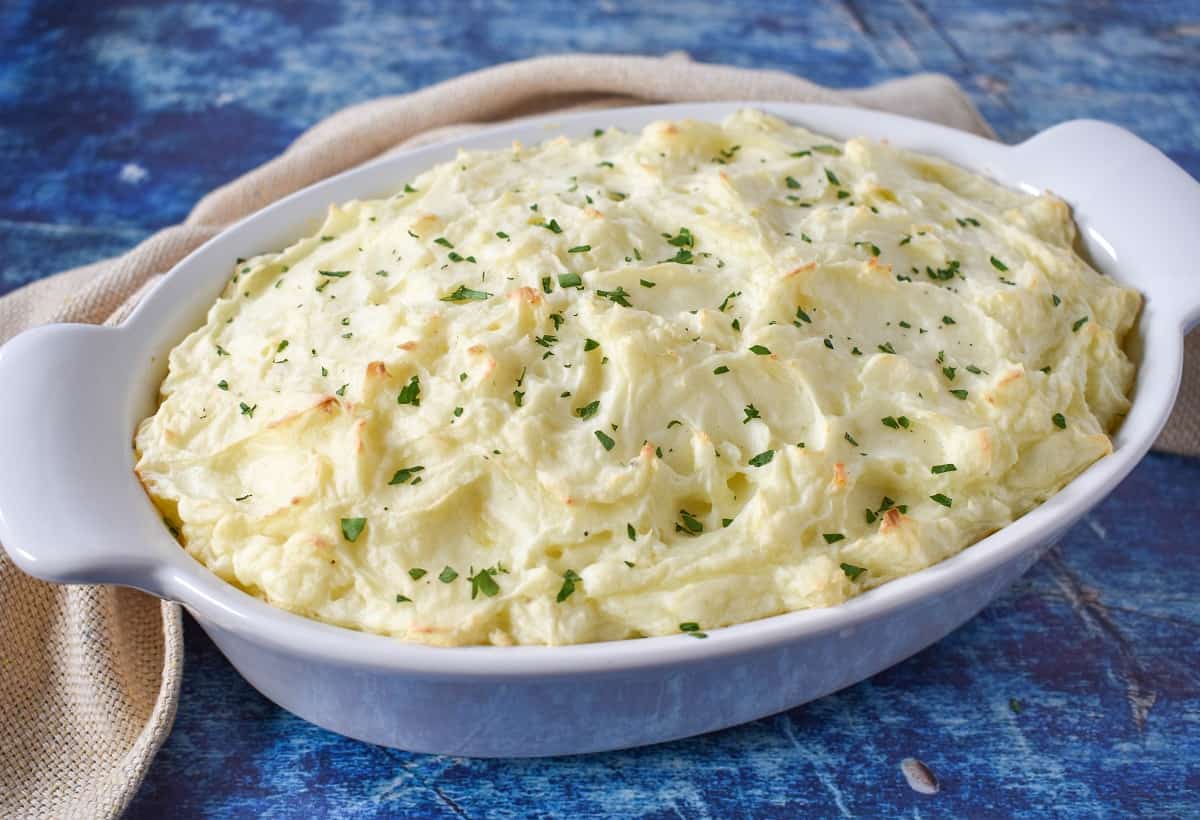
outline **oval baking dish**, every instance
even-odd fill
[[[375,161],[296,193],[233,226],[179,263],[118,328],[60,324],[26,332],[0,349],[4,473],[0,480],[0,542],[23,571],[52,582],[125,584],[184,604],[246,680],[274,701],[313,723],[355,738],[416,751],[475,756],[524,756],[581,753],[657,742],[718,729],[786,709],[862,680],[933,643],[974,615],[1031,565],[1060,533],[1106,496],[1147,451],[1171,411],[1181,375],[1183,334],[1200,320],[1200,278],[1177,261],[1200,257],[1200,185],[1155,149],[1116,126],[1090,121],[1067,122],[1014,147],[902,117],[834,107],[762,103],[724,103],[634,108],[528,120]],[[133,474],[132,434],[137,423],[152,411],[169,349],[198,325],[226,282],[230,260],[279,248],[317,224],[330,203],[387,195],[419,172],[465,148],[496,148],[517,140],[534,143],[561,133],[575,137],[613,126],[633,131],[659,118],[718,120],[748,105],[838,139],[864,135],[937,156],[1029,193],[1049,188],[1072,205],[1084,254],[1097,269],[1141,291],[1147,297],[1131,352],[1139,364],[1133,407],[1114,439],[1114,449],[1048,501],[1002,530],[935,566],[881,586],[836,607],[796,612],[711,631],[708,641],[678,636],[567,646],[432,648],[330,626],[270,606],[219,579],[179,548]]]

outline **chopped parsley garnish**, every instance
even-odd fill
[[[844,432],[844,439],[853,446],[857,447],[860,446],[856,439],[848,432]]]
[[[699,624],[695,622],[686,622],[678,624],[681,632],[696,632],[700,630]]]
[[[525,393],[524,391],[514,390],[512,394],[513,395],[514,405],[519,408],[523,406],[523,400]]]
[[[676,524],[676,531],[694,535],[703,532],[703,523],[686,510],[681,509],[680,514],[682,525]]]
[[[599,400],[595,400],[581,407],[580,407],[575,410],[575,414],[581,419],[588,419],[595,415],[598,410],[600,404]]]
[[[760,467],[764,466],[772,461],[775,453],[775,450],[766,450],[756,455],[749,460],[749,465],[756,467]]]
[[[947,378],[949,380],[953,381],[955,377],[956,373],[956,368],[949,366],[944,366],[942,369],[943,373]]]
[[[395,602],[398,603],[412,602],[412,599],[402,594],[397,594],[395,597]]]
[[[664,235],[669,245],[682,248],[690,248],[694,247],[694,238],[687,227],[681,227],[677,235],[673,236],[668,235]]]
[[[611,451],[615,445],[615,441],[601,430],[596,430],[594,434],[606,451]]]
[[[568,253],[583,253],[591,251],[591,245],[582,245],[571,247],[573,248],[568,249]]]
[[[235,502],[241,502],[247,500],[252,497],[253,493],[249,493],[235,498]]]
[[[499,593],[500,589],[494,578],[497,570],[493,568],[483,569],[469,577],[472,586],[471,591],[471,597],[473,601],[479,593],[483,593],[486,597],[493,597]]]
[[[334,271],[318,270],[318,274],[322,276],[334,278],[343,278],[349,275],[352,271],[346,270]]]
[[[593,350],[599,347],[599,342],[590,338],[585,339],[584,350],[585,352]]]
[[[422,466],[419,465],[415,466],[403,468],[396,471],[391,479],[388,483],[390,485],[397,485],[409,483],[417,473],[422,472],[425,468]]]
[[[416,406],[420,406],[420,384],[418,375],[413,375],[408,383],[400,392],[398,396],[398,404],[406,404]]]
[[[657,283],[649,280],[644,279],[640,279],[640,286],[647,288],[651,288],[655,287]]]
[[[801,183],[790,175],[786,177],[785,182],[789,189],[797,189],[801,188]]]
[[[228,382],[222,378],[217,384],[218,388],[224,391],[228,391],[229,387]]]
[[[948,315],[944,315],[942,318],[942,323],[945,325],[953,325],[957,323],[953,318]]]
[[[633,307],[628,300],[629,295],[620,285],[614,290],[610,291],[602,290],[597,290],[596,293],[600,297],[608,299],[617,304],[627,307]]]
[[[541,226],[556,234],[562,233],[562,229],[559,225],[556,220],[552,218]]]
[[[1089,318],[1088,316],[1084,316],[1074,322],[1072,326],[1072,332],[1078,332],[1080,328],[1088,322]]]
[[[949,472],[953,472],[957,470],[956,464],[951,463],[944,464],[934,465],[931,468],[931,474],[941,474]]]
[[[911,234],[906,234],[899,243],[899,246],[903,246],[908,244],[911,242],[912,236]]]
[[[218,357],[225,356],[231,356],[221,345],[216,345],[216,350]]]
[[[672,262],[680,264],[693,264],[694,260],[693,253],[685,248],[681,248],[674,257],[662,261],[667,262]]]
[[[834,172],[830,169],[826,168],[824,171],[826,177],[829,183],[835,186],[839,186],[840,182],[838,178]]]
[[[458,573],[451,567],[447,564],[438,576],[439,581],[449,584],[458,578]]]
[[[675,426],[681,426],[682,422],[676,419],[672,419],[667,425],[668,430]]]
[[[495,234],[496,237],[506,240],[510,240],[510,236],[506,232],[502,231],[497,231]]]
[[[967,390],[963,389],[954,389],[949,391],[955,397],[960,400],[965,400],[969,394]]]
[[[949,497],[941,493],[938,493],[930,496],[930,498],[937,503],[948,508],[952,507],[953,500]]]
[[[760,414],[753,404],[749,404],[744,407],[745,417],[742,424],[746,424],[752,420],[761,418]]]
[[[762,345],[757,344],[751,346],[749,350],[757,355],[767,355],[771,354],[770,349]]]
[[[866,568],[861,567],[846,563],[843,562],[839,565],[847,577],[852,581],[857,579],[862,573],[866,572]]]
[[[1052,417],[1052,421],[1054,425],[1061,429],[1066,429],[1067,424],[1065,416],[1061,413],[1055,413]]]
[[[832,544],[844,540],[845,536],[841,533],[824,533],[823,538],[827,544]]]
[[[886,342],[877,346],[881,352],[894,355],[896,352],[894,348],[890,342]]]
[[[957,260],[950,260],[945,268],[940,268],[935,270],[928,266],[926,266],[925,270],[928,276],[933,279],[939,281],[944,281],[952,279],[959,274],[960,262]]]
[[[408,574],[414,581],[419,580],[427,574],[427,570],[417,567],[408,570]]]
[[[1009,269],[1007,265],[1003,262],[995,257],[996,256],[991,256],[990,259],[992,266],[1001,272],[1007,272]]]
[[[335,392],[339,397],[345,397],[345,392],[348,387],[348,383],[338,388]]]
[[[343,518],[340,520],[341,530],[345,539],[350,542],[355,542],[363,531],[367,521],[366,517],[358,517],[354,518]]]
[[[796,318],[800,321],[807,323],[811,323],[812,321],[808,314],[800,307],[797,307],[796,312]]]
[[[455,247],[449,240],[444,237],[438,237],[432,241],[436,242],[435,243],[451,249]]]
[[[406,183],[403,189],[405,193],[414,193],[419,191],[416,189],[409,184]]]
[[[565,288],[582,288],[582,279],[580,275],[576,273],[558,274],[558,282],[560,287]]]
[[[484,301],[490,298],[493,294],[486,292],[468,288],[464,285],[460,285],[456,290],[447,296],[441,297],[440,301],[454,302],[473,301]]]
[[[1061,298],[1055,294],[1052,294],[1052,302],[1055,307],[1059,306],[1061,303]]]
[[[257,405],[249,405],[244,402],[239,402],[240,410],[242,415],[252,418]]]
[[[881,423],[885,426],[889,427],[893,429],[899,429],[900,425],[898,420],[894,417],[888,416],[881,419]]]
[[[581,581],[581,577],[573,570],[567,569],[563,576],[563,583],[556,597],[556,602],[561,603],[571,596],[575,590],[577,582]]]

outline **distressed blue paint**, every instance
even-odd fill
[[[1200,461],[1153,454],[1098,512],[1069,532],[1058,551],[964,629],[905,663],[835,696],[747,726],[647,749],[552,761],[476,761],[412,755],[345,740],[299,721],[254,693],[189,621],[187,670],[178,722],[131,812],[135,816],[561,815],[937,815],[1194,814],[1200,787],[1200,626],[1198,540],[1192,520],[1200,483]],[[499,61],[578,49],[653,54],[682,48],[701,60],[786,69],[834,86],[866,83],[917,70],[945,71],[963,83],[1005,140],[1017,140],[1065,118],[1091,115],[1123,124],[1159,146],[1200,177],[1200,6],[1186,0],[1089,4],[975,2],[829,0],[819,3],[674,3],[432,2],[400,6],[380,0],[263,4],[78,3],[19,0],[0,9],[0,293],[56,270],[119,252],[163,225],[178,221],[202,193],[276,154],[307,125],[342,106],[373,96],[403,92]],[[942,793],[928,798],[909,790],[898,767],[907,755],[924,759],[942,780]]]

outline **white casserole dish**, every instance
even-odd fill
[[[1192,268],[1200,254],[1200,185],[1155,149],[1121,128],[1095,121],[1066,122],[1014,147],[893,115],[833,107],[770,103],[724,103],[654,106],[534,119],[376,161],[296,193],[233,226],[179,263],[119,328],[59,324],[29,331],[0,348],[1,406],[0,542],[22,570],[50,582],[124,584],[185,605],[243,676],[270,699],[307,720],[350,737],[416,751],[475,756],[525,756],[582,753],[658,742],[726,727],[789,708],[860,681],[932,644],[973,616],[1034,563],[1059,534],[1107,495],[1147,451],[1171,411],[1181,376],[1183,334],[1200,320],[1200,275]],[[718,120],[749,105],[839,139],[865,135],[938,156],[1027,192],[1050,189],[1071,203],[1085,253],[1096,267],[1147,296],[1132,352],[1139,365],[1134,404],[1114,442],[1115,450],[1022,519],[936,566],[882,586],[835,608],[797,612],[712,631],[707,641],[678,636],[576,646],[432,648],[330,626],[274,608],[217,578],[178,547],[134,476],[131,443],[136,423],[152,412],[169,350],[198,324],[225,284],[234,259],[276,249],[314,228],[330,203],[390,194],[413,175],[465,148],[499,148],[516,139],[531,143],[562,133],[577,137],[611,125],[633,131],[658,118]]]

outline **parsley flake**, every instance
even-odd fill
[[[355,542],[363,531],[367,521],[366,517],[358,517],[354,518],[343,518],[340,520],[341,530],[345,539],[350,542]]]
[[[846,563],[841,563],[840,566],[847,577],[852,581],[857,579],[862,574],[866,572],[866,568],[861,567]]]
[[[409,483],[415,475],[425,469],[423,466],[418,465],[416,466],[402,468],[396,471],[391,479],[388,483],[390,485],[397,485]]]
[[[760,467],[764,466],[772,461],[775,453],[775,450],[766,450],[756,455],[749,460],[749,465],[756,467]]]
[[[574,592],[576,588],[576,583],[583,579],[573,570],[567,569],[563,576],[563,583],[556,597],[556,602],[561,603],[570,597]]]
[[[398,404],[405,405],[420,406],[420,395],[421,389],[418,375],[413,375],[408,383],[400,392],[398,396]]]
[[[485,301],[490,298],[493,294],[486,292],[468,288],[464,285],[460,285],[455,291],[448,295],[441,297],[440,301],[452,302],[456,303],[466,301]]]

